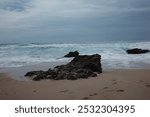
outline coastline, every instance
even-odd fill
[[[37,82],[28,80],[27,81],[23,81],[12,79],[10,75],[8,74],[0,73],[0,99],[3,100],[23,100],[25,99],[30,100],[34,99],[35,100],[39,99],[40,100],[81,100],[79,99],[97,100],[101,99],[108,100],[123,100],[141,100],[150,99],[150,69],[118,69],[114,70],[104,70],[102,74],[98,74],[98,76],[93,78],[85,79],[81,79],[73,81],[67,80],[61,80],[57,81],[51,80],[42,80]]]
[[[28,78],[24,77],[25,74],[30,71],[36,71],[41,70],[45,71],[49,69],[49,68],[53,69],[56,66],[60,65],[64,65],[71,61],[71,58],[70,60],[61,62],[60,61],[56,62],[46,62],[38,64],[25,66],[19,67],[14,67],[0,68],[0,73],[5,73],[9,75],[10,77],[11,78],[15,80],[24,81],[28,80],[26,79]],[[101,61],[102,63],[102,68],[104,72],[110,71],[121,70],[138,70],[143,69],[147,70],[150,69],[150,64],[146,64],[143,62],[133,62],[133,61],[130,63],[130,67],[124,67],[112,68],[112,66],[108,65],[103,60]]]

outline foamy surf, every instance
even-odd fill
[[[77,50],[82,54],[93,54],[97,53],[101,55],[102,55],[102,63],[104,67],[112,69],[113,67],[114,69],[121,68],[123,69],[128,68],[126,69],[133,68],[142,68],[141,64],[146,65],[150,65],[150,53],[137,55],[128,55],[126,52],[127,49],[134,48],[150,49],[150,42],[143,42],[131,43],[119,42],[117,43],[111,43],[91,44],[6,44],[0,45],[0,66],[1,68],[8,67],[19,67],[23,66],[34,65],[46,62],[66,62],[70,60],[71,59],[64,58],[60,58],[62,57],[67,53],[70,51],[74,51]]]

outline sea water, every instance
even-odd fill
[[[135,43],[123,42],[118,42],[116,43],[107,43],[87,44],[0,44],[0,68],[20,67],[24,66],[41,64],[43,63],[62,62],[66,62],[70,60],[70,59],[65,58],[61,58],[70,51],[75,51],[75,50],[79,51],[81,55],[87,55],[96,54],[96,53],[101,55],[101,58],[102,64],[104,68],[113,69],[118,69],[141,68],[146,66],[150,66],[150,53],[133,55],[125,53],[127,49],[135,48],[150,49],[150,42],[139,42]]]

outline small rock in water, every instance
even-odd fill
[[[79,56],[79,52],[77,51],[73,51],[75,52],[70,52],[63,57],[75,57]]]
[[[150,52],[150,50],[144,49],[135,48],[133,49],[128,49],[126,52],[129,54],[142,54]]]

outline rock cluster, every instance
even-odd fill
[[[36,81],[43,79],[47,79],[60,80],[66,79],[71,80],[76,80],[82,78],[95,77],[98,75],[95,73],[102,73],[101,62],[101,56],[97,54],[91,55],[77,55],[77,52],[74,53],[76,53],[74,59],[72,61],[65,65],[56,66],[53,70],[51,69],[50,69],[47,71],[32,71],[25,74],[26,77],[29,77]],[[69,55],[68,57],[70,57]]]
[[[129,54],[142,54],[150,52],[150,50],[144,49],[135,48],[131,49],[128,49],[126,52]]]

